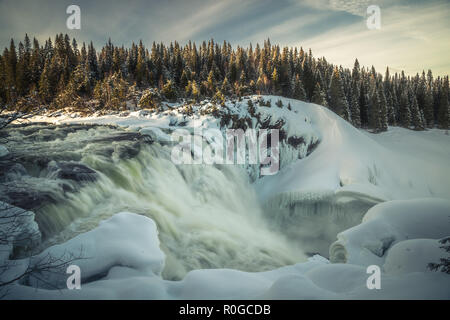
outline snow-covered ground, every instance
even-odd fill
[[[75,261],[81,267],[83,282],[81,290],[66,290],[64,278],[47,275],[48,280],[63,290],[35,289],[29,286],[15,284],[10,291],[10,298],[69,298],[220,299],[241,299],[256,298],[281,299],[450,299],[450,278],[446,273],[430,271],[426,265],[448,255],[438,241],[450,235],[450,136],[437,129],[419,132],[398,128],[389,128],[388,132],[376,135],[355,128],[329,110],[317,105],[279,97],[263,96],[264,100],[272,100],[271,108],[256,105],[260,97],[250,97],[255,104],[260,119],[267,119],[273,124],[283,119],[283,129],[289,137],[303,138],[304,150],[294,151],[287,144],[279,156],[288,160],[276,175],[260,177],[253,184],[260,202],[265,206],[266,214],[273,220],[283,220],[280,226],[295,239],[298,223],[307,223],[292,217],[317,215],[317,211],[325,207],[334,215],[355,215],[359,224],[352,222],[347,230],[340,232],[330,248],[329,260],[316,254],[305,262],[264,272],[245,272],[228,269],[202,269],[188,272],[181,281],[166,281],[160,276],[166,259],[160,249],[156,225],[151,219],[132,213],[119,213],[101,223],[99,227],[59,245],[48,248],[42,255],[49,253],[73,252],[82,248],[85,255],[92,258]],[[193,107],[194,115],[186,116],[181,112],[182,106],[172,105],[167,111],[156,113],[137,111],[125,116],[109,116],[85,118],[57,117],[37,117],[33,120],[66,123],[82,122],[119,125],[149,135],[155,140],[163,142],[170,140],[170,130],[189,127],[218,128],[220,120],[208,114],[199,113],[212,105],[204,103]],[[368,289],[366,282],[370,275],[365,270],[370,265],[377,265],[381,271],[381,289]],[[248,114],[247,99],[237,103],[228,101],[227,106],[231,113],[241,118],[253,118]],[[331,219],[326,226],[312,226],[308,238],[319,232],[326,233],[322,228],[333,228]],[[309,154],[306,147],[317,142],[317,147]],[[274,105],[277,100],[284,102],[282,109]]]
[[[46,280],[62,290],[36,289],[29,286],[14,285],[8,298],[43,299],[232,299],[449,299],[450,278],[446,273],[427,271],[427,264],[431,261],[437,262],[444,253],[435,239],[422,239],[423,235],[435,237],[433,226],[440,223],[437,232],[448,231],[448,213],[450,209],[450,201],[427,201],[427,209],[435,212],[436,223],[427,218],[420,207],[417,211],[417,201],[412,200],[401,203],[387,203],[374,207],[367,215],[367,221],[344,234],[350,240],[347,249],[353,256],[373,256],[371,263],[377,264],[383,271],[380,278],[381,289],[368,289],[366,283],[369,276],[365,265],[356,264],[331,263],[326,259],[317,255],[302,263],[265,272],[251,273],[228,269],[206,269],[190,271],[181,282],[164,280],[160,276],[164,265],[164,255],[160,249],[155,223],[149,218],[131,213],[119,213],[102,223],[98,228],[70,240],[65,244],[52,247],[40,254],[44,256],[48,254],[59,257],[64,254],[76,256],[81,250],[88,259],[73,262],[81,268],[82,284],[80,290],[65,290],[66,275],[41,274]],[[403,223],[408,224],[411,214],[414,218],[414,227],[428,225],[428,231],[415,233],[413,229],[408,235],[421,237],[401,241],[401,237],[390,239],[397,244],[384,252],[366,253],[365,243],[370,241],[375,248],[378,244],[375,240],[383,240],[385,229],[392,215],[399,226]],[[369,222],[379,219],[384,228],[374,228]],[[398,234],[404,235],[404,230],[398,230]]]

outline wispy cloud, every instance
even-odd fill
[[[397,70],[403,69],[410,74],[429,68],[440,74],[450,74],[448,54],[450,47],[450,2],[443,0],[398,0],[394,2],[386,0],[199,0],[131,0],[127,1],[111,0],[59,0],[0,0],[0,45],[7,46],[11,37],[22,39],[25,33],[42,40],[61,32],[66,33],[80,41],[93,41],[97,45],[101,45],[110,37],[115,44],[129,45],[141,39],[148,45],[153,41],[201,41],[213,37],[218,41],[227,40],[234,44],[243,44],[261,42],[269,37],[275,43],[282,45],[310,47],[316,55],[325,55],[330,62],[350,67],[356,57],[367,66],[374,65],[379,69],[384,69],[386,65]],[[67,6],[73,3],[80,5],[82,12],[82,30],[68,31],[65,26]],[[379,5],[381,9],[381,30],[368,30],[366,26],[366,7],[373,4]]]
[[[328,60],[347,66],[351,66],[357,57],[361,63],[369,66],[373,64],[378,69],[383,69],[388,65],[395,70],[404,70],[411,74],[431,68],[438,74],[448,74],[450,70],[450,62],[448,58],[448,53],[450,49],[450,25],[445,23],[450,17],[450,3],[437,3],[432,5],[410,6],[392,6],[381,11],[382,26],[380,30],[370,30],[366,28],[364,19],[345,27],[331,30],[315,37],[306,40],[305,45],[312,48],[318,54],[326,56]]]

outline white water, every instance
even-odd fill
[[[74,217],[78,217],[56,236],[47,240],[44,246],[65,241],[77,234],[93,229],[102,220],[118,212],[126,210],[148,216],[155,220],[158,226],[162,248],[167,255],[166,264],[163,274],[166,279],[181,279],[187,271],[202,268],[230,268],[248,271],[257,271],[268,270],[305,260],[303,253],[296,243],[289,243],[281,233],[273,231],[265,221],[253,189],[244,170],[235,166],[221,166],[193,165],[175,166],[170,160],[170,148],[155,144],[144,148],[135,159],[112,161],[97,155],[84,155],[81,162],[101,173],[98,181],[83,188],[80,192],[66,196],[67,200],[57,205],[49,205],[41,211],[55,223],[68,224]]]

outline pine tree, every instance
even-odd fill
[[[183,70],[180,80],[180,88],[185,88],[188,84],[189,78],[188,78],[186,70]]]
[[[415,131],[416,130],[423,130],[424,128],[424,124],[423,126],[421,111],[420,111],[417,99],[415,95],[411,89],[410,93],[410,97],[411,115],[411,123]]]
[[[323,106],[328,106],[328,104],[326,98],[325,93],[322,89],[319,83],[320,82],[317,82],[315,87],[311,101],[313,103]]]
[[[379,96],[379,92],[376,87],[377,86],[373,86],[370,96],[369,104],[370,110],[369,125],[374,131],[375,132],[380,132],[381,122],[380,116],[381,112],[381,104]]]
[[[165,97],[167,99],[170,101],[172,101],[176,100],[177,96],[177,94],[172,80],[168,80],[165,84],[162,90],[162,93]]]
[[[331,80],[330,87],[330,94],[329,92],[330,99],[329,104],[331,109],[337,114],[347,120],[350,120],[348,107],[348,103],[346,97],[344,93],[341,76],[337,67],[335,67],[333,73]]]
[[[281,93],[280,81],[278,72],[276,68],[274,68],[274,70],[272,74],[271,80],[272,82],[273,94],[278,95]]]
[[[213,70],[212,69],[209,73],[207,80],[207,83],[208,95],[212,96],[217,91],[216,88],[216,82]],[[246,82],[244,81],[243,81],[244,83]]]
[[[92,85],[95,81],[95,80],[99,79],[98,62],[96,52],[92,42],[91,42],[88,47],[87,61],[87,65],[89,73],[89,79]]]
[[[15,44],[13,39],[11,39],[10,46],[9,50],[5,49],[4,53],[5,75],[5,82],[6,86],[7,100],[9,103],[14,104],[18,97],[17,93],[16,82],[16,78],[17,56]]]
[[[0,55],[0,110],[3,109],[5,103],[6,103],[7,97],[7,93],[5,82],[6,75],[5,70],[5,66],[4,59],[2,55]]]
[[[314,79],[313,63],[312,54],[310,50],[309,53],[304,55],[305,56],[302,63],[302,74],[301,74],[306,94],[308,101],[310,101],[315,87],[316,79]]]
[[[358,83],[355,79],[352,83],[351,93],[350,110],[352,122],[353,125],[358,128],[361,127],[360,108],[359,104],[360,100],[359,98],[360,94]]]
[[[366,80],[365,80],[361,82],[360,91],[361,89],[360,94],[359,100],[360,112],[361,126],[367,128],[369,125],[369,90],[368,85]]]
[[[232,91],[232,89],[228,81],[227,77],[225,77],[222,83],[221,90],[222,93],[226,95],[230,95]]]
[[[440,96],[439,113],[439,124],[441,129],[449,129],[449,79],[447,75],[444,79]]]
[[[30,59],[30,78],[31,86],[33,86],[35,90],[38,88],[39,81],[41,73],[42,73],[44,61],[42,57],[42,54],[40,49],[39,42],[34,37],[33,43],[33,47]]]
[[[306,94],[303,84],[298,75],[293,80],[294,83],[293,88],[293,98],[296,99],[303,101],[307,101]]]
[[[388,115],[387,102],[385,97],[384,90],[381,80],[380,80],[377,87],[380,105],[379,106],[379,115],[378,126],[377,131],[381,132],[389,130],[388,129]]]
[[[445,257],[447,258],[440,258],[440,259],[439,263],[432,262],[428,264],[428,268],[433,271],[439,271],[448,274],[450,274],[450,257]],[[450,237],[445,237],[447,238],[442,238],[439,242],[444,245],[439,247],[444,250],[448,253],[450,253]]]
[[[76,94],[86,94],[90,93],[91,89],[89,80],[89,76],[87,70],[84,66],[83,64],[79,64],[75,69],[72,74],[69,84],[69,87],[73,88],[73,89]]]
[[[24,41],[19,43],[17,50],[13,39],[0,57],[0,104],[12,106],[38,93],[44,103],[62,107],[66,104],[83,106],[82,100],[91,98],[95,90],[105,107],[122,108],[124,88],[134,83],[139,84],[141,89],[152,87],[155,95],[164,92],[173,99],[181,93],[190,98],[252,94],[276,94],[325,105],[329,104],[331,109],[357,127],[371,128],[377,131],[387,130],[387,124],[420,129],[437,125],[446,129],[450,124],[448,105],[449,101],[448,77],[434,79],[431,71],[409,78],[403,72],[390,76],[388,67],[383,80],[374,67],[367,69],[356,60],[352,70],[330,65],[325,58],[314,59],[310,49],[307,54],[302,49],[282,47],[270,44],[270,40],[264,41],[264,46],[232,48],[225,40],[222,46],[211,40],[198,46],[190,42],[183,46],[176,42],[166,45],[153,43],[149,54],[141,40],[138,44],[132,43],[131,48],[115,47],[110,40],[97,53],[92,43],[78,47],[76,39],[70,40],[69,35],[57,34],[54,40],[48,39],[42,48],[35,38],[31,43],[27,34]]]
[[[434,116],[434,105],[432,88],[428,85],[427,85],[424,98],[424,115],[427,127],[431,128],[433,127],[435,123]]]
[[[408,88],[405,88],[401,94],[400,96],[399,103],[399,125],[405,128],[409,128],[411,124],[410,99],[409,101],[408,92]]]
[[[41,75],[39,83],[39,94],[43,101],[49,103],[51,100],[53,96],[53,90],[50,78],[51,77],[50,72],[50,68],[49,64],[45,63],[44,69]]]
[[[388,124],[392,126],[395,126],[396,124],[396,116],[394,107],[394,103],[391,92],[389,91],[385,91],[387,92],[386,99],[387,114]]]

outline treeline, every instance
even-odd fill
[[[138,101],[143,97],[147,106],[157,103],[157,97],[170,100],[185,98],[198,100],[208,96],[223,101],[224,97],[254,94],[273,94],[316,103],[328,107],[357,127],[368,128],[378,132],[386,130],[389,124],[420,130],[437,126],[448,130],[449,124],[449,76],[434,78],[431,71],[411,77],[401,73],[390,74],[388,68],[383,76],[373,68],[361,68],[357,59],[352,70],[328,63],[325,58],[314,58],[310,49],[307,53],[301,48],[282,48],[267,41],[262,45],[233,48],[227,41],[221,45],[211,40],[200,45],[190,42],[183,46],[176,42],[167,45],[154,43],[149,50],[140,42],[128,48],[114,46],[110,40],[97,52],[92,43],[79,45],[75,39],[71,40],[68,35],[58,34],[53,43],[50,38],[42,45],[35,39],[31,42],[28,36],[16,46],[13,40],[0,56],[0,105],[12,109],[27,106],[44,105],[56,109],[71,106],[75,108],[114,109],[118,110],[126,108],[126,101]]]

